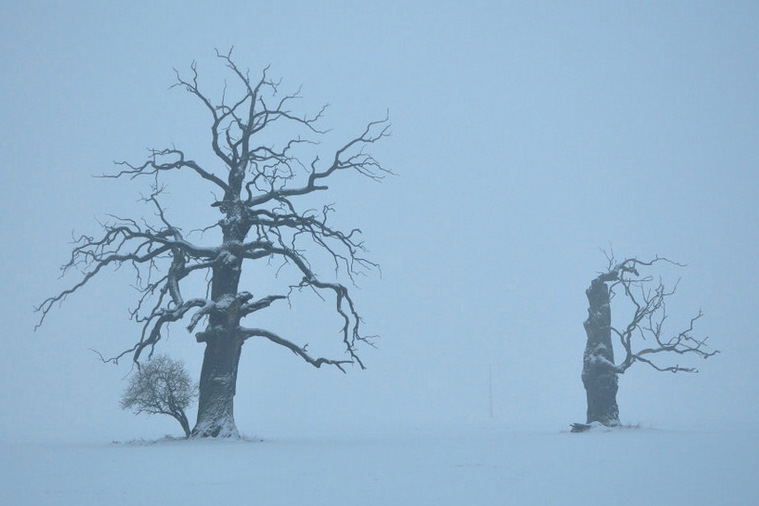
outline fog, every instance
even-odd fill
[[[697,331],[722,353],[706,361],[677,357],[672,362],[699,367],[699,374],[662,374],[639,363],[620,378],[619,405],[622,422],[657,427],[756,426],[759,393],[757,288],[759,159],[759,6],[752,2],[414,2],[132,2],[122,5],[98,2],[4,2],[0,7],[0,206],[0,284],[5,333],[0,361],[0,438],[18,440],[111,440],[179,433],[174,420],[134,416],[117,405],[131,364],[104,365],[92,349],[110,357],[134,344],[140,327],[127,319],[136,297],[129,269],[106,273],[55,309],[36,333],[34,306],[76,281],[76,276],[57,278],[70,252],[72,234],[96,234],[107,213],[138,218],[153,212],[137,201],[150,182],[93,178],[114,171],[113,160],[142,161],[148,148],[179,147],[199,158],[208,157],[209,121],[203,106],[182,90],[168,88],[196,59],[201,81],[215,97],[227,77],[213,50],[233,47],[236,61],[256,75],[266,64],[288,91],[302,86],[302,108],[312,111],[327,103],[325,148],[359,133],[367,122],[390,114],[393,135],[374,147],[374,155],[397,174],[378,184],[361,177],[337,175],[322,202],[335,204],[338,224],[362,229],[371,259],[382,265],[382,275],[360,279],[355,296],[367,333],[379,335],[375,347],[358,350],[368,369],[314,369],[290,352],[264,341],[244,345],[235,401],[236,423],[243,434],[259,435],[404,426],[427,427],[489,422],[560,430],[585,418],[585,394],[580,378],[585,340],[586,286],[607,264],[602,248],[620,257],[664,255],[687,266],[651,271],[669,283],[680,282],[670,305],[672,330],[702,309]],[[188,229],[207,224],[212,216],[210,189],[191,176],[166,177],[173,216]],[[294,340],[325,350],[340,338],[333,326],[318,317],[318,306],[271,313],[268,320],[286,322]],[[197,379],[204,348],[178,324],[157,350],[184,360]]]

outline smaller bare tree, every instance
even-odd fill
[[[668,317],[666,303],[670,296],[675,294],[676,286],[669,290],[661,281],[653,283],[653,277],[640,275],[639,269],[651,266],[658,263],[679,264],[658,256],[650,261],[642,261],[632,257],[618,263],[609,255],[609,264],[606,272],[599,274],[591,283],[586,292],[589,304],[587,319],[584,323],[587,339],[583,362],[582,380],[587,394],[587,424],[598,422],[608,426],[619,425],[619,413],[616,397],[618,386],[618,375],[622,374],[636,362],[642,362],[661,372],[698,372],[695,368],[660,363],[657,358],[664,355],[692,355],[706,359],[719,351],[706,351],[707,338],[693,336],[694,324],[704,315],[700,310],[681,331],[665,334],[664,324]],[[630,305],[632,315],[624,327],[613,327],[611,316],[611,302],[617,294],[621,294]],[[616,335],[624,353],[622,362],[615,362],[612,335]],[[573,424],[573,430],[580,431],[587,429],[589,425]]]
[[[122,409],[132,409],[135,414],[145,413],[150,414],[164,414],[175,418],[181,425],[186,437],[190,438],[191,432],[185,409],[192,404],[197,395],[198,388],[196,383],[192,381],[181,360],[174,360],[165,355],[159,355],[152,358],[146,363],[140,366],[136,373],[131,378],[129,384],[122,397],[121,404]]]

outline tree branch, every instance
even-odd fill
[[[314,359],[307,352],[307,345],[301,347],[287,340],[280,337],[274,333],[265,329],[249,328],[241,328],[241,336],[246,340],[252,337],[263,337],[273,342],[289,349],[294,353],[302,358],[307,362],[317,368],[324,364],[333,365],[339,369],[344,373],[346,372],[342,365],[354,363],[349,360],[334,360],[323,358]]]
[[[639,267],[649,267],[659,262],[663,262],[680,267],[684,265],[656,255],[651,261],[642,261],[636,258],[629,258],[615,265],[613,257],[609,257],[611,269],[597,278],[610,283],[610,293],[613,297],[615,287],[621,286],[626,299],[634,308],[632,317],[622,331],[612,326],[611,331],[616,334],[625,352],[625,359],[619,364],[614,366],[614,372],[623,373],[637,361],[645,363],[658,371],[675,372],[698,372],[696,368],[679,366],[659,366],[648,356],[670,353],[681,355],[694,355],[705,359],[717,354],[719,350],[705,351],[708,338],[697,338],[693,336],[695,322],[703,316],[702,312],[691,318],[688,326],[670,337],[665,337],[664,323],[667,318],[666,301],[677,292],[677,284],[671,289],[667,289],[660,280],[654,287],[650,286],[652,279],[648,277],[642,277],[639,271]],[[656,342],[654,346],[635,350],[636,337],[648,342]]]
[[[141,165],[137,166],[124,161],[114,162],[118,166],[125,166],[126,168],[115,174],[111,175],[102,175],[103,178],[119,178],[123,176],[128,176],[132,179],[139,176],[150,175],[155,175],[160,172],[164,172],[172,170],[190,169],[199,175],[204,179],[210,181],[226,192],[229,188],[227,184],[215,175],[203,169],[194,161],[185,159],[185,154],[180,150],[172,148],[160,150],[151,149],[149,159]],[[173,160],[162,161],[160,160],[166,157],[177,157]]]

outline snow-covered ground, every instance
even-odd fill
[[[155,504],[170,505],[215,504],[298,505],[501,505],[505,504],[620,505],[754,505],[759,503],[759,429],[747,429],[702,431],[641,428],[573,434],[561,431],[525,431],[494,425],[431,431],[422,428],[360,434],[270,435],[248,441],[172,441],[87,444],[0,443],[0,505],[113,505]]]

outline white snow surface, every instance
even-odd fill
[[[113,506],[140,504],[186,505],[200,504],[315,505],[527,505],[536,504],[589,505],[756,504],[759,493],[756,471],[759,466],[759,428],[705,431],[640,428],[612,429],[595,428],[587,433],[572,434],[567,431],[528,431],[493,425],[441,430],[418,428],[369,433],[326,433],[298,436],[277,434],[240,441],[196,441],[170,440],[103,443],[0,443],[0,505],[60,505],[108,504]]]

